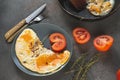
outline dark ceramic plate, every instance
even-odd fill
[[[60,4],[64,11],[65,11],[69,14],[81,20],[95,20],[104,18],[109,16],[115,12],[117,11],[120,6],[120,4],[119,6],[120,0],[115,0],[115,4],[113,9],[108,15],[100,17],[92,15],[86,8],[82,9],[84,10],[78,11],[73,7],[69,1],[70,0],[58,0]]]
[[[56,32],[60,32],[61,33],[65,35],[63,36],[65,36],[67,41],[67,45],[66,49],[70,51],[70,52],[72,56],[73,45],[71,41],[72,41],[71,38],[68,33],[58,26],[56,25],[43,23],[41,24],[37,24],[29,26],[29,28],[33,29],[37,34],[38,36],[41,40],[41,41],[44,40],[44,45],[46,48],[50,48],[50,46],[49,39],[45,37],[52,33]],[[52,72],[44,74],[37,73],[29,70],[22,66],[18,59],[17,58],[16,54],[15,53],[15,46],[16,40],[19,35],[17,36],[16,37],[12,45],[11,51],[11,55],[14,62],[19,69],[26,73],[30,75],[37,76],[45,76],[50,75],[57,72],[63,68],[68,62],[69,60],[62,66],[58,69]]]

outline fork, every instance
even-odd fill
[[[34,23],[35,22],[39,22],[43,20],[45,18],[41,15],[38,16],[28,24],[24,25],[22,28],[17,31],[6,40],[8,43],[11,43],[17,34],[20,32],[29,25]]]

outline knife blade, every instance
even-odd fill
[[[19,22],[19,23],[12,28],[7,32],[6,32],[4,37],[5,37],[6,40],[10,38],[10,36],[11,36],[17,31],[21,28],[26,24],[28,24],[35,18],[45,9],[46,5],[46,3],[41,6],[27,17]]]
[[[46,5],[47,4],[43,4],[43,5],[31,14],[25,19],[26,21],[26,23],[32,22],[30,21],[33,20],[37,15],[38,17],[38,13],[39,14],[45,9]]]

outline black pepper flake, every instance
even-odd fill
[[[28,63],[25,61],[23,61],[23,63]]]

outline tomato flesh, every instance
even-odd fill
[[[111,36],[107,35],[101,35],[103,36],[99,36],[94,39],[94,45],[96,49],[102,52],[105,52],[109,50],[113,43],[113,38]]]
[[[59,51],[63,50],[66,46],[66,43],[65,43],[61,41],[60,41],[58,42],[57,42],[52,45],[52,49],[55,51]]]
[[[120,80],[120,70],[119,68],[116,74],[117,80]]]
[[[90,34],[86,29],[82,28],[75,28],[73,31],[73,36],[76,42],[80,44],[84,44],[88,42],[91,36],[90,35]]]
[[[50,42],[52,46],[52,50],[57,51],[58,52],[63,50],[66,46],[66,40],[63,34],[59,33],[52,33],[49,38]]]

